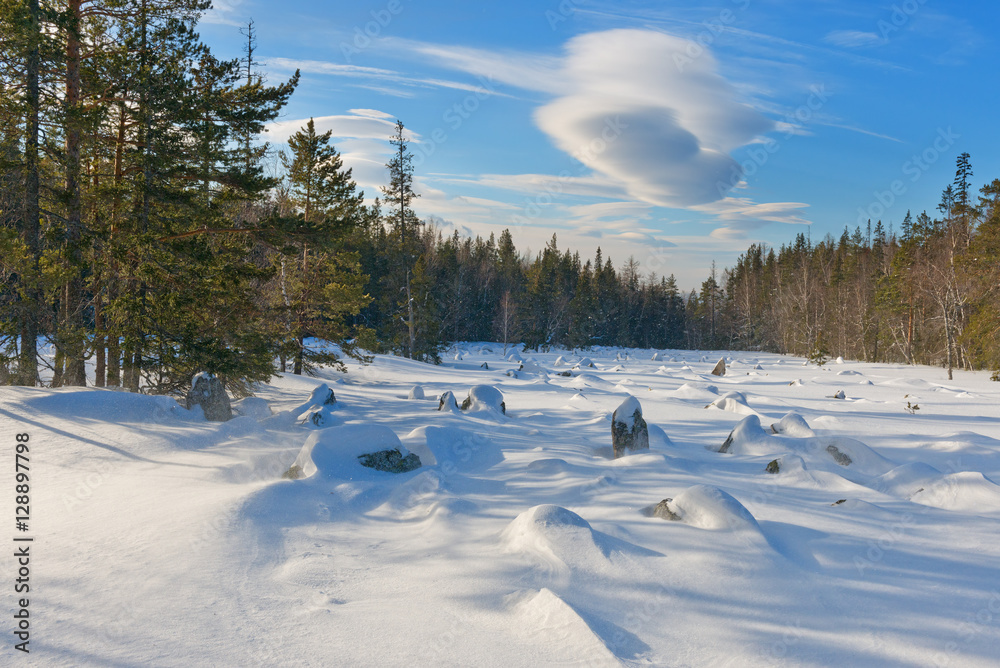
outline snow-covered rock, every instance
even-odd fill
[[[663,518],[682,522],[702,529],[719,530],[723,529],[760,531],[759,525],[751,513],[735,498],[719,488],[707,485],[695,485],[672,499],[665,499],[658,504],[655,511],[656,515]]]
[[[409,400],[423,400],[425,397],[425,392],[423,387],[419,385],[415,385],[409,390],[408,397]]]
[[[186,397],[186,406],[189,410],[195,406],[201,406],[206,420],[223,422],[232,419],[232,409],[230,401],[223,384],[215,375],[203,372],[195,375],[192,380],[192,386]]]
[[[649,449],[649,433],[646,421],[642,418],[642,410],[639,402],[635,397],[629,396],[614,412],[612,418],[612,443],[615,457],[617,458],[636,451]]]
[[[486,385],[477,385],[470,388],[468,395],[461,405],[461,411],[471,412],[486,411],[506,415],[506,407],[503,395],[499,390],[492,386]]]

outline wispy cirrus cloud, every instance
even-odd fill
[[[835,30],[827,34],[823,39],[824,42],[843,48],[866,48],[880,45],[887,42],[882,36],[873,32],[860,31],[856,30]]]

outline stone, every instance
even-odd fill
[[[680,521],[681,517],[672,511],[669,505],[673,498],[666,498],[659,502],[654,508],[652,512],[652,515],[668,521]]]
[[[454,411],[458,410],[458,403],[454,395],[451,391],[446,391],[439,396],[439,405],[438,410],[441,411],[445,410],[450,411]]]
[[[726,365],[725,358],[721,358],[711,372],[712,375],[719,376],[724,376],[726,373]]]
[[[390,473],[405,473],[421,467],[421,461],[415,453],[409,453],[404,457],[398,448],[359,455],[358,459],[362,466]]]
[[[505,415],[506,411],[505,401],[501,392],[494,387],[487,385],[477,385],[470,388],[468,396],[464,399],[461,408],[462,411],[475,410],[488,410],[501,413]]]
[[[765,470],[768,474],[776,474],[780,472],[780,462],[776,459],[769,462]]]
[[[848,466],[853,462],[849,455],[840,451],[836,446],[831,444],[827,446],[826,450],[840,466]]]
[[[192,387],[186,397],[186,408],[190,409],[196,405],[200,405],[207,420],[212,421],[229,421],[232,417],[232,409],[230,401],[223,384],[216,376],[206,373],[199,373],[192,379]]]
[[[632,452],[649,449],[648,426],[642,416],[641,406],[636,398],[629,396],[614,412],[612,418],[612,443],[616,459]]]

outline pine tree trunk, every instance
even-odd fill
[[[82,219],[80,175],[81,169],[81,55],[80,28],[82,0],[69,0],[68,9],[70,24],[67,31],[66,52],[65,104],[67,113],[65,145],[67,210],[66,215],[66,258],[71,272],[65,288],[65,306],[60,341],[66,355],[65,384],[72,386],[85,386],[85,352],[83,318],[81,266],[82,262],[81,241]]]
[[[415,341],[415,326],[413,301],[411,291],[411,283],[410,270],[406,271],[406,291],[408,306],[408,323],[409,345],[409,358],[414,359]]]
[[[40,38],[40,12],[38,0],[29,0],[28,4],[31,24],[31,44],[26,65],[26,83],[28,107],[25,148],[25,168],[26,172],[25,199],[22,234],[30,256],[30,274],[22,303],[21,322],[21,336],[16,384],[26,386],[36,385],[38,375],[37,362],[38,315],[42,304],[42,292],[37,286],[39,262],[41,256],[40,233],[40,194],[38,157],[40,98],[40,52],[38,43]]]
[[[106,384],[105,330],[102,296],[99,287],[95,296],[94,309],[94,317],[95,333],[93,346],[96,359],[95,364],[95,386],[103,388]]]

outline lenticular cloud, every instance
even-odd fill
[[[681,208],[720,200],[743,173],[729,153],[773,128],[773,123],[744,102],[728,82],[717,73],[714,57],[688,40],[653,31],[622,29],[581,35],[568,42],[560,97],[536,111],[536,121],[560,149],[570,153],[591,169],[622,182],[631,196],[655,205]]]

